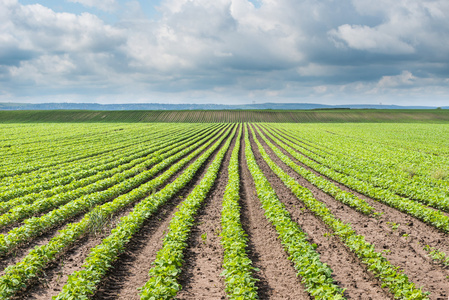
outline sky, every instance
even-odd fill
[[[215,0],[155,0],[137,1],[115,0],[52,0],[48,1],[16,0],[0,0],[0,102],[39,103],[48,102],[119,103],[193,103],[240,104],[273,102],[286,103],[426,105],[437,106],[449,105],[449,1],[445,0]]]

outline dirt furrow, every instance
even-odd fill
[[[406,242],[418,253],[422,255],[426,253],[423,249],[425,245],[430,245],[431,247],[435,247],[446,253],[449,253],[449,243],[448,234],[441,231],[409,215],[360,193],[349,188],[344,185],[321,174],[300,162],[293,157],[287,152],[281,148],[279,148],[284,154],[288,156],[297,164],[303,167],[317,175],[333,183],[341,189],[348,192],[352,193],[358,197],[365,200],[370,205],[381,215],[377,217],[379,225],[386,230],[391,230],[393,223],[401,225],[392,233],[395,235],[400,236],[402,240]]]
[[[71,223],[75,223],[79,221],[84,217],[85,213],[83,213],[69,219],[65,221],[61,224],[54,228],[49,229],[43,234],[33,238],[29,242],[25,243],[4,257],[0,261],[0,266],[1,270],[0,272],[0,276],[4,275],[4,270],[7,266],[15,264],[24,258],[31,250],[37,246],[41,246],[47,244],[53,237],[57,236],[59,230],[63,229],[67,224]],[[151,178],[155,178],[163,173],[166,170],[164,169]],[[114,198],[107,201],[108,202],[112,201],[116,198]]]
[[[113,216],[114,221],[109,224],[101,236],[89,235],[84,237],[65,253],[55,262],[45,269],[44,274],[38,282],[34,282],[20,295],[18,299],[22,299],[26,295],[28,299],[48,299],[60,292],[67,281],[69,275],[76,271],[81,269],[85,259],[92,248],[101,243],[102,239],[107,236],[121,217],[127,215],[138,201],[135,202]],[[207,150],[203,150],[199,155],[171,177],[166,184],[167,184],[173,181],[199,156]],[[165,172],[167,168],[165,168],[152,177],[155,178]],[[78,216],[75,220],[79,220],[84,216]],[[155,190],[155,192],[163,188],[164,185]],[[40,244],[45,244],[45,241],[41,241]],[[48,242],[52,236],[45,240]],[[63,228],[65,225],[61,225]],[[54,234],[56,235],[56,229]]]
[[[440,210],[439,209],[429,206],[422,202],[406,195],[405,195],[391,191],[391,193],[393,193],[398,196],[406,198],[413,200],[418,203],[419,203],[429,209],[436,211]],[[293,150],[310,160],[325,167],[331,168],[325,164],[310,157],[306,154],[302,152],[295,149]],[[287,139],[293,143],[293,144],[301,146],[301,143],[303,143],[299,138],[291,136]],[[441,213],[449,217],[449,212],[441,211]],[[334,170],[335,172],[346,175],[346,174],[340,171]],[[386,190],[386,189],[380,186],[373,185],[381,189]],[[309,169],[314,170],[309,167],[306,167],[304,164],[300,163],[303,166]],[[312,151],[309,149],[312,153],[317,154],[316,153]],[[323,151],[327,153],[329,152]],[[320,156],[322,155],[316,154]]]
[[[244,150],[244,140],[241,144],[240,157],[241,185],[240,188],[241,210],[241,217],[243,228],[248,235],[249,241],[248,245],[249,257],[252,260],[253,266],[261,270],[253,275],[260,281],[257,282],[258,292],[260,299],[311,299],[305,288],[301,283],[292,264],[288,259],[288,255],[284,250],[279,240],[275,229],[269,222],[264,215],[260,200],[257,197],[256,189],[247,165]]]
[[[28,242],[22,245],[7,255],[0,259],[0,276],[4,275],[4,270],[7,266],[15,264],[24,258],[28,253],[32,249],[37,246],[41,246],[48,243],[51,239],[57,235],[59,230],[63,229],[68,223],[72,223],[80,221],[84,216],[85,213],[82,213],[66,221],[54,228],[51,228],[41,235],[33,238]],[[168,183],[172,182],[186,167],[184,167],[168,180]],[[165,172],[169,168],[165,168],[154,175],[150,180],[159,176]],[[7,229],[9,230],[13,228],[19,226],[24,225],[20,222]],[[207,150],[203,150],[197,157],[198,157]],[[114,201],[115,197],[107,201]],[[156,190],[156,191],[162,188],[162,187]],[[208,148],[211,146],[210,144]]]
[[[52,229],[28,242],[21,245],[10,253],[0,259],[0,276],[3,276],[5,274],[5,270],[9,265],[13,265],[17,263],[23,259],[31,250],[37,247],[47,244],[53,237],[57,236],[59,230],[63,229],[67,225],[65,223]],[[67,221],[67,223],[72,222],[77,222],[81,220],[84,215],[80,215]]]
[[[261,141],[271,158],[285,171],[302,185],[310,190],[316,199],[326,204],[335,216],[351,224],[352,228],[359,234],[364,235],[367,241],[375,246],[376,250],[380,252],[384,252],[384,256],[393,264],[400,267],[416,285],[431,293],[430,299],[447,299],[449,292],[449,271],[435,264],[426,254],[422,247],[416,247],[417,243],[412,242],[400,226],[396,229],[397,220],[391,221],[378,220],[372,217],[366,216],[341,203],[311,184],[283,163],[271,150],[263,141]]]
[[[4,227],[0,229],[0,234],[4,234],[4,235],[8,234],[9,231],[15,228],[22,226],[24,220],[29,219],[27,218],[26,218]],[[64,204],[62,204],[50,210],[35,213],[32,217],[41,217],[51,212],[52,211],[57,209],[75,200],[89,195],[88,193],[87,195],[81,196]],[[143,184],[155,178],[164,172],[164,171],[169,168],[165,168],[159,172],[151,178],[147,180],[142,183]],[[91,194],[95,194],[95,193],[104,191],[111,188],[115,186],[120,183],[116,183],[116,184],[100,190],[96,192],[92,192]],[[150,169],[156,165],[158,164],[156,164],[149,167],[143,168],[142,169],[142,170],[146,170]],[[118,174],[123,173],[130,170],[131,168],[127,169],[117,173],[115,174]],[[126,179],[128,179],[132,178],[136,176],[138,175],[134,175]],[[111,201],[115,198],[113,198],[107,201]],[[76,218],[80,215],[73,217]],[[127,191],[123,193],[126,193],[130,191]],[[64,225],[68,223],[67,221]],[[100,181],[104,179],[99,180]]]
[[[222,266],[223,260],[223,249],[220,243],[221,217],[222,201],[228,178],[228,172],[227,170],[231,156],[232,150],[235,145],[236,140],[235,136],[224,158],[218,175],[214,185],[208,196],[205,200],[196,218],[196,226],[193,227],[188,242],[188,246],[185,252],[183,269],[179,281],[182,287],[176,298],[179,299],[226,299],[225,288],[223,278],[219,276],[223,270]]]
[[[128,243],[126,252],[119,256],[118,260],[114,264],[109,273],[102,282],[93,299],[140,299],[137,289],[145,284],[149,280],[148,273],[156,257],[157,251],[163,246],[163,238],[166,233],[173,214],[177,211],[177,206],[193,189],[196,186],[207,171],[207,167],[212,161],[220,146],[210,157],[205,165],[199,169],[191,182],[178,193],[159,210],[158,213],[146,220],[140,231]],[[179,176],[172,176],[173,180]]]
[[[105,226],[103,231],[96,234],[92,233],[86,235],[78,241],[59,258],[48,266],[38,280],[29,285],[29,287],[21,293],[16,295],[15,299],[40,299],[45,300],[57,295],[60,292],[67,281],[69,275],[76,271],[81,269],[85,259],[89,254],[91,249],[101,243],[102,239],[109,235],[111,231],[115,226],[119,219],[127,214],[132,210],[132,205],[116,215],[112,217],[110,221]]]
[[[271,170],[261,156],[256,145],[252,138],[250,138],[257,163],[272,186],[275,190],[279,198],[284,204],[291,215],[293,221],[297,222],[304,232],[308,233],[310,242],[318,245],[317,250],[321,256],[321,261],[327,264],[332,268],[335,281],[342,287],[346,289],[345,295],[350,299],[393,299],[392,295],[386,290],[381,288],[381,284],[364,266],[355,254],[350,251],[340,240],[339,238],[332,235],[332,233],[323,222],[312,214],[296,197]]]

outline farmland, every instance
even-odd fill
[[[333,109],[331,110],[185,110],[171,111],[167,110],[149,111],[142,110],[136,111],[100,111],[78,110],[48,110],[0,111],[0,123],[48,123],[69,122],[114,123],[118,122],[137,123],[143,122],[166,123],[175,122],[192,123],[225,122],[229,123],[236,122],[304,123],[339,123],[343,122],[360,123],[433,123],[449,123],[449,109],[380,109]]]
[[[379,117],[371,112],[360,113],[353,123],[283,123],[276,113],[268,123],[231,123],[249,118],[264,118],[254,113],[221,115],[190,115],[186,123],[139,123],[114,123],[112,112],[105,117],[111,121],[88,123],[56,123],[52,120],[29,124],[20,122],[0,124],[0,257],[0,299],[360,299],[449,299],[449,129],[445,122],[445,112],[433,123],[363,123],[363,116]],[[215,123],[206,123],[212,118],[226,118]],[[347,112],[346,118],[355,118],[356,113]],[[313,112],[315,116],[333,112]],[[289,118],[299,118],[298,114],[291,113]],[[128,116],[142,121],[142,116]]]

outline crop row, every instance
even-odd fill
[[[141,299],[174,299],[181,288],[180,276],[189,265],[184,257],[199,208],[203,205],[221,170],[227,166],[228,175],[221,211],[222,276],[227,296],[231,299],[258,299],[257,270],[249,257],[249,239],[242,226],[240,201],[241,165],[247,168],[265,216],[276,232],[279,240],[307,292],[315,299],[345,299],[346,293],[336,280],[331,267],[322,261],[316,245],[294,220],[268,180],[276,176],[292,193],[293,199],[300,201],[301,209],[313,214],[319,229],[339,238],[336,242],[360,262],[363,272],[374,274],[384,291],[388,290],[395,299],[429,299],[429,294],[418,287],[396,266],[345,221],[337,218],[330,209],[295,179],[297,174],[328,195],[349,207],[362,219],[379,215],[369,201],[355,195],[356,191],[416,218],[442,231],[433,233],[420,248],[428,252],[429,258],[442,265],[448,265],[447,244],[432,237],[449,233],[449,216],[441,211],[449,208],[444,179],[426,179],[427,166],[420,168],[419,173],[409,177],[403,170],[397,170],[401,160],[411,158],[418,161],[428,156],[444,165],[444,152],[426,147],[432,144],[421,138],[420,142],[427,152],[421,153],[410,144],[402,149],[399,142],[382,141],[381,136],[372,142],[366,139],[374,134],[356,136],[357,130],[337,125],[335,130],[323,124],[298,126],[292,125],[253,124],[249,125],[202,124],[152,125],[133,128],[127,123],[122,126],[101,124],[88,134],[86,126],[69,134],[56,132],[56,126],[50,133],[20,139],[20,134],[36,132],[32,127],[23,126],[14,131],[14,137],[0,133],[0,140],[9,143],[13,149],[0,145],[0,153],[6,153],[12,162],[5,162],[6,170],[18,175],[0,178],[0,229],[12,225],[13,229],[0,237],[0,256],[14,255],[15,250],[44,233],[54,236],[46,244],[33,248],[21,261],[7,267],[0,278],[0,299],[21,298],[21,293],[82,238],[88,234],[98,219],[110,220],[119,213],[126,216],[114,222],[112,232],[90,251],[80,270],[70,275],[60,294],[52,299],[91,299],[109,272],[114,272],[114,262],[125,252],[136,233],[169,201],[179,202],[156,258],[148,272],[150,280],[139,289]],[[51,143],[50,149],[65,148],[59,154],[45,153],[39,158],[38,153],[44,149],[41,143]],[[419,276],[416,284],[425,284],[433,292],[439,289],[443,296],[444,283],[434,287]],[[388,153],[398,155],[390,165],[381,151],[383,145],[388,146]],[[70,139],[75,136],[90,145],[85,149]],[[188,186],[191,191],[183,201],[176,196]],[[15,162],[27,156],[26,148],[32,155],[21,164]],[[230,153],[229,165],[223,165],[225,154]],[[109,136],[112,140],[103,147],[100,142]],[[68,156],[71,150],[78,159],[73,160]],[[67,224],[59,233],[53,228]],[[355,146],[339,144],[353,140]],[[55,133],[61,140],[52,139],[51,132]],[[204,178],[197,175],[204,167]],[[147,128],[149,132],[139,132],[138,128]],[[79,216],[80,221],[68,221]],[[20,146],[26,151],[21,156]],[[374,237],[366,232],[368,240]],[[59,157],[61,164],[54,164]],[[201,118],[203,113],[192,117]],[[129,207],[130,213],[122,212]],[[390,140],[395,135],[388,133]],[[232,140],[236,145],[231,149]]]
[[[40,181],[36,184],[20,189],[12,187],[6,192],[0,193],[0,201],[5,201],[25,195],[30,196],[35,199],[49,197],[64,192],[71,191],[75,189],[95,182],[101,179],[112,176],[115,172],[111,173],[112,169],[119,167],[123,170],[121,165],[129,163],[133,165],[145,162],[152,153],[159,150],[176,143],[190,139],[193,135],[182,132],[182,134],[172,134],[170,137],[164,138],[153,137],[158,141],[151,145],[146,145],[145,149],[135,154],[129,153],[124,157],[124,153],[120,152],[117,156],[112,157],[112,161],[108,163],[106,161],[96,160],[91,164],[87,164],[89,170],[83,167],[82,171],[77,173],[75,167],[67,166],[73,173],[64,177],[59,172],[55,174],[58,177],[53,180]],[[102,173],[96,174],[102,171],[107,171]],[[63,172],[67,172],[66,168]],[[29,195],[31,193],[35,194]]]
[[[59,156],[43,162],[38,161],[31,164],[18,164],[19,167],[15,166],[8,168],[2,168],[2,172],[0,174],[0,179],[9,176],[16,175],[42,169],[51,168],[55,166],[59,167],[71,162],[107,153],[112,149],[123,148],[123,142],[130,140],[134,140],[138,137],[136,135],[131,136],[126,132],[117,137],[109,139],[107,145],[103,143],[99,142],[91,144],[81,144],[76,147],[67,149],[64,151],[58,150]],[[145,137],[143,132],[138,135],[144,137]]]
[[[164,139],[166,138],[160,139],[160,142],[156,142],[151,144],[147,144],[136,152],[132,151],[126,152],[120,152],[116,155],[109,157],[104,160],[95,161],[95,166],[90,166],[90,168],[98,174],[75,181],[66,185],[62,184],[54,187],[53,189],[47,190],[48,184],[40,187],[40,184],[36,184],[42,191],[38,193],[34,193],[23,196],[24,202],[29,203],[39,198],[41,199],[47,197],[66,191],[70,191],[76,188],[81,187],[94,182],[104,177],[111,176],[110,174],[105,175],[100,171],[109,171],[114,168],[120,167],[120,164],[125,164],[131,162],[135,164],[141,163],[150,158],[152,153],[177,142],[188,139],[185,133],[178,135],[172,136],[172,138]],[[64,168],[61,172],[57,172],[56,175],[63,176],[63,174],[72,169],[75,173],[76,167],[71,165],[67,166],[68,170]],[[1,211],[5,210],[6,201],[5,203],[0,203]],[[85,170],[80,173],[87,175],[91,174],[90,170]],[[17,203],[21,203],[20,199],[15,198],[12,204]],[[76,176],[76,172],[74,175],[67,175],[70,176]],[[89,168],[89,163],[85,165]],[[197,134],[202,131],[194,133]]]
[[[357,234],[348,223],[346,223],[335,217],[325,204],[315,199],[311,191],[303,187],[277,165],[274,163],[258,140],[253,131],[253,137],[264,160],[268,164],[270,168],[305,206],[319,218],[341,239],[344,244],[356,254],[374,275],[380,279],[383,287],[387,287],[396,299],[428,299],[427,294],[420,289],[416,288],[414,283],[410,282],[407,276],[399,271],[398,267],[394,266],[380,253],[376,251],[373,245],[365,241],[364,236]],[[288,157],[280,152],[276,152],[276,155],[285,163],[290,166],[295,163]]]
[[[78,152],[78,149],[74,148],[69,152],[62,156],[63,159],[56,164],[52,164],[49,166],[42,165],[43,162],[38,161],[39,167],[32,170],[28,170],[24,172],[18,172],[18,174],[3,178],[0,183],[3,188],[22,182],[21,186],[40,182],[62,177],[67,176],[72,174],[69,170],[76,172],[88,169],[90,162],[100,159],[101,160],[114,155],[116,153],[122,151],[130,151],[132,155],[134,149],[138,150],[142,146],[154,143],[154,139],[160,137],[169,137],[171,132],[177,132],[175,131],[167,130],[165,133],[163,129],[156,130],[151,134],[145,135],[129,133],[128,137],[122,140],[118,139],[114,142],[116,140],[111,140],[105,145],[104,141],[96,144],[97,152],[82,158],[73,160],[71,158],[74,152]],[[21,169],[21,162],[16,165]],[[176,130],[176,128],[172,128],[172,130]],[[68,158],[64,159],[65,155]],[[69,161],[63,162],[68,159]]]
[[[118,256],[125,250],[125,246],[142,225],[144,221],[152,215],[164,204],[191,181],[196,173],[209,157],[220,145],[225,137],[229,134],[229,130],[220,139],[193,163],[177,178],[158,192],[145,199],[135,206],[132,212],[128,215],[122,218],[109,236],[103,240],[101,244],[93,248],[86,259],[82,270],[75,272],[69,276],[68,280],[62,291],[55,299],[84,299],[93,294],[97,288],[97,285],[104,276]]]
[[[256,280],[253,275],[253,272],[258,270],[252,266],[252,262],[247,254],[247,245],[248,239],[246,234],[242,227],[241,221],[239,199],[240,182],[239,165],[240,142],[242,134],[242,127],[241,127],[232,153],[228,168],[228,182],[223,196],[221,224],[222,226],[221,241],[224,251],[223,268],[224,270],[221,275],[224,276],[227,294],[230,299],[258,299]]]
[[[168,146],[153,153],[149,159],[135,166],[133,163],[124,164],[107,172],[99,174],[100,179],[104,177],[107,178],[88,185],[82,188],[71,190],[65,193],[59,194],[49,198],[44,198],[34,202],[21,204],[15,206],[7,213],[0,216],[0,228],[37,213],[41,213],[65,204],[81,197],[90,197],[100,195],[102,190],[112,187],[126,179],[137,175],[146,169],[180,151],[201,139],[205,139],[208,136],[217,132],[207,132],[195,137],[191,138],[188,142],[182,141],[172,144],[168,142]]]
[[[153,147],[164,142],[162,140],[168,140],[175,131],[166,130],[166,133],[162,130],[151,133],[150,137],[142,139],[136,138],[128,142],[123,143],[119,149],[114,148],[108,153],[103,154],[65,164],[63,163],[52,168],[47,172],[41,170],[16,176],[9,178],[4,178],[2,181],[3,184],[0,189],[1,194],[5,191],[14,189],[16,192],[24,188],[30,189],[35,185],[40,185],[41,190],[50,188],[57,185],[70,183],[70,181],[85,177],[86,172],[94,172],[99,167],[113,163],[124,156],[134,156],[140,153],[145,154],[148,147]]]
[[[421,176],[419,179],[401,176],[398,172],[393,169],[379,165],[374,162],[368,162],[358,159],[355,161],[346,155],[342,154],[327,155],[316,149],[310,151],[307,146],[303,146],[302,152],[309,157],[318,162],[336,171],[358,179],[363,181],[368,182],[377,187],[388,190],[401,196],[408,197],[423,203],[432,207],[446,211],[449,211],[449,193],[446,185],[446,191],[440,188],[426,184]]]
[[[8,141],[8,148],[3,148],[2,154],[9,159],[2,163],[2,167],[12,165],[19,159],[25,163],[37,161],[43,159],[47,160],[55,157],[61,154],[57,150],[67,149],[76,147],[80,143],[85,143],[94,144],[100,141],[107,134],[112,138],[123,133],[118,132],[113,133],[100,131],[93,129],[90,133],[83,130],[72,132],[68,134],[65,132],[53,132],[49,139],[39,139],[32,142],[26,139],[31,136],[21,135],[20,136],[18,141]],[[24,155],[23,149],[26,144],[26,155]]]
[[[174,215],[170,222],[167,233],[164,239],[162,248],[158,251],[153,266],[149,271],[150,278],[140,290],[141,299],[149,300],[152,299],[170,299],[176,296],[181,287],[177,279],[181,273],[184,260],[184,251],[187,246],[187,241],[198,210],[208,194],[215,181],[224,157],[228,149],[235,134],[236,128],[219,151],[215,158],[209,166],[206,173],[200,182],[192,191],[184,201],[178,206],[178,210]]]
[[[358,197],[351,193],[341,190],[339,187],[320,176],[316,175],[312,172],[299,165],[294,164],[292,167],[296,172],[312,184],[333,197],[337,200],[367,215],[374,213],[374,208],[371,206],[364,200]],[[261,137],[274,152],[278,153],[280,150],[275,147],[267,138],[266,136],[261,133],[259,129],[257,129]],[[280,146],[285,149],[286,145],[276,139],[276,143]],[[266,132],[265,133],[270,138],[274,139],[274,137]]]
[[[275,228],[285,249],[290,254],[289,258],[293,263],[309,293],[317,299],[344,299],[343,290],[337,285],[333,281],[331,268],[326,264],[321,262],[319,253],[315,252],[315,247],[309,243],[307,234],[300,229],[297,223],[292,221],[290,215],[281,202],[263,173],[258,166],[252,151],[247,127],[245,127],[245,155],[249,169],[256,187],[257,194],[262,203],[262,206],[265,211],[265,215]]]
[[[110,216],[124,207],[143,198],[153,191],[158,187],[162,186],[166,181],[211,144],[218,136],[198,148],[201,142],[195,144],[178,153],[170,158],[163,161],[146,172],[155,174],[170,166],[172,166],[161,175],[131,191],[116,198],[111,202],[106,203],[96,208],[89,213],[85,215],[81,221],[69,224],[45,245],[35,248],[23,259],[15,265],[10,266],[5,270],[5,274],[0,279],[0,294],[4,299],[8,299],[26,286],[34,278],[39,274],[48,263],[56,259],[64,250],[68,248],[82,236],[86,232],[92,217],[103,216]],[[180,180],[176,180],[157,193],[150,196],[136,205],[133,211],[127,216],[122,218],[120,222],[109,237],[116,235],[120,232],[131,230],[132,227],[122,226],[126,220],[136,222],[134,210],[149,216],[154,212],[149,209],[155,205],[159,197],[166,194],[169,186],[173,187],[176,181],[179,186]],[[210,154],[227,134],[227,132],[191,166],[203,158],[206,154]],[[96,257],[99,263],[104,259],[103,269],[110,266],[106,259],[106,256],[97,256],[93,253],[92,257]],[[102,244],[94,249],[100,249],[107,250],[105,245],[109,239],[104,239]],[[109,245],[117,250],[124,249],[116,242]],[[173,163],[177,160],[193,150],[195,151],[174,165]],[[183,174],[186,172],[191,175],[187,170],[192,170],[193,167],[189,167]],[[69,278],[68,285],[74,280]],[[93,288],[94,282],[88,285]]]
[[[6,235],[0,235],[0,253],[6,253],[10,251],[20,244],[23,243],[55,226],[62,223],[66,220],[92,208],[97,205],[105,202],[112,198],[138,187],[153,177],[158,172],[162,170],[159,168],[154,168],[143,172],[139,171],[137,176],[125,180],[124,174],[117,174],[114,179],[119,183],[106,190],[97,192],[83,196],[64,205],[40,217],[35,217],[24,220],[24,225],[13,229]],[[154,157],[152,164],[162,160],[160,157]],[[206,137],[195,145],[197,145],[210,138]],[[177,153],[180,149],[176,149],[173,153]],[[44,202],[43,205],[51,205]]]
[[[376,187],[368,182],[364,182],[357,179],[335,171],[312,160],[307,158],[298,152],[295,151],[301,151],[300,147],[275,133],[271,132],[274,136],[288,146],[284,147],[294,158],[318,172],[354,190],[372,198],[389,206],[395,208],[420,220],[445,232],[449,232],[449,217],[445,215],[440,211],[429,208],[417,202],[404,197],[401,197],[387,190]]]
[[[364,165],[368,163],[373,166],[373,170],[385,172],[389,176],[398,177],[409,180],[425,186],[445,188],[449,187],[449,181],[434,176],[434,171],[447,166],[449,162],[448,158],[442,155],[447,147],[436,147],[432,138],[432,153],[426,152],[421,149],[418,151],[405,149],[401,147],[391,147],[395,140],[400,140],[406,132],[403,131],[399,134],[394,134],[395,139],[377,141],[369,139],[365,136],[369,130],[363,129],[363,137],[359,136],[345,136],[351,133],[346,130],[337,135],[333,134],[331,139],[328,132],[322,132],[316,129],[305,132],[303,131],[299,132],[294,130],[295,126],[286,126],[277,129],[303,141],[308,141],[307,143],[315,148],[330,154],[336,154],[345,156],[349,161],[360,162]],[[432,137],[435,138],[435,131],[438,128],[432,128]],[[380,135],[383,138],[388,134],[388,130]],[[372,134],[368,136],[372,138],[376,136]],[[376,135],[379,134],[379,128]]]

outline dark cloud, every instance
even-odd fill
[[[30,50],[25,50],[18,47],[8,47],[4,45],[0,45],[0,65],[7,66],[17,66],[19,65],[21,61],[25,61],[30,60],[38,56],[38,52]]]

